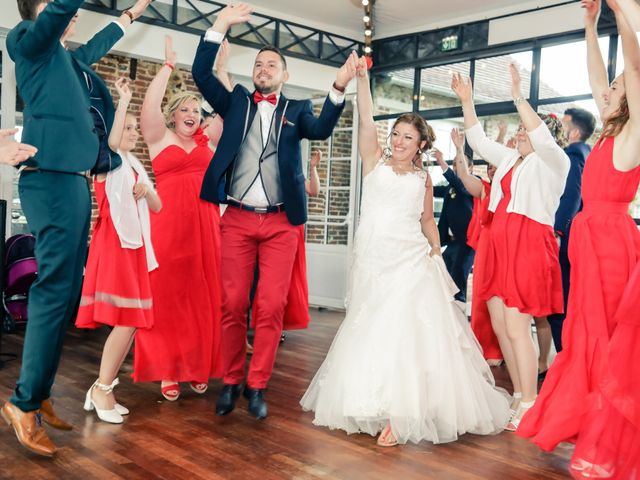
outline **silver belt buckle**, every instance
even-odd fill
[[[266,214],[268,211],[268,207],[254,207],[254,212],[260,214]]]

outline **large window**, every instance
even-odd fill
[[[522,82],[522,92],[525,97],[529,97],[532,67],[532,51],[517,53],[480,59],[475,62],[474,91],[474,97],[476,104],[498,102],[511,100],[511,80],[509,68],[510,63],[516,65],[520,74]]]
[[[470,70],[470,62],[462,62],[434,67],[421,70],[419,101],[419,109],[423,110],[455,106],[458,104],[458,100],[450,88],[452,73],[459,73],[465,76],[469,76]]]
[[[539,99],[587,94],[591,92],[587,67],[587,50],[585,41],[579,41],[542,48],[541,53]],[[599,42],[600,47],[605,59],[608,52],[609,37],[600,37]]]
[[[595,134],[588,142],[594,142],[602,127],[598,112],[590,90],[586,60],[587,56],[586,41],[573,38],[561,44],[556,39],[532,42],[528,50],[520,44],[513,52],[507,53],[501,47],[498,55],[486,56],[490,51],[484,52],[481,59],[470,52],[468,60],[456,57],[456,63],[447,63],[444,57],[441,65],[409,68],[376,76],[395,80],[395,89],[376,87],[374,91],[376,105],[388,107],[376,111],[376,115],[393,115],[410,111],[419,111],[429,122],[436,132],[436,147],[443,151],[448,161],[454,154],[449,137],[450,128],[461,125],[462,110],[457,99],[450,88],[451,74],[457,72],[470,76],[474,86],[474,97],[479,117],[489,138],[497,138],[500,123],[505,123],[507,127],[506,141],[516,132],[519,119],[512,101],[510,76],[507,67],[512,63],[518,67],[522,80],[522,93],[539,113],[553,113],[561,117],[567,108],[577,107],[586,109],[596,115],[597,125]],[[610,46],[617,45],[616,55],[608,65],[611,75],[618,75],[623,71],[624,63],[618,36],[599,37],[600,48],[606,65]],[[635,219],[640,218],[640,192],[630,210]],[[476,173],[483,174],[485,169],[483,159],[476,157]],[[432,175],[436,183],[442,179],[440,168],[432,168]],[[394,92],[391,98],[384,98],[388,91]],[[425,63],[429,61],[429,57],[425,57]]]

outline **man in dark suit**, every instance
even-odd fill
[[[246,22],[253,10],[243,3],[222,9],[213,26],[201,40],[193,65],[193,77],[205,99],[224,119],[224,130],[214,158],[205,175],[201,195],[204,200],[229,204],[221,221],[222,251],[221,273],[222,281],[222,342],[224,386],[216,407],[216,414],[224,415],[233,411],[245,378],[244,371],[249,294],[257,256],[260,273],[254,305],[256,314],[253,352],[244,393],[249,402],[249,412],[259,420],[268,416],[263,394],[271,375],[283,326],[283,316],[296,253],[300,225],[307,221],[305,183],[301,159],[301,139],[321,140],[329,137],[343,110],[345,89],[356,73],[356,57],[354,52],[338,73],[331,92],[325,101],[319,117],[314,117],[311,102],[290,100],[280,93],[288,77],[285,59],[276,47],[265,47],[257,55],[253,68],[254,93],[239,85],[229,92],[212,73],[213,63],[229,26]]]
[[[443,259],[451,276],[459,290],[455,297],[458,301],[466,302],[467,280],[473,264],[475,252],[467,243],[467,232],[473,210],[473,198],[466,189],[456,173],[456,163],[451,169],[443,159],[441,152],[436,152],[435,157],[438,164],[442,169],[449,186],[434,186],[434,197],[443,198],[443,204],[438,224],[440,239],[443,246],[447,246],[443,253]],[[473,167],[473,162],[467,157],[470,172]]]
[[[69,431],[72,427],[54,414],[49,398],[60,358],[65,332],[73,314],[80,291],[86,252],[91,206],[87,174],[101,161],[106,162],[106,171],[120,165],[121,160],[104,142],[113,121],[114,106],[106,84],[88,67],[107,53],[123,35],[126,27],[143,12],[150,0],[142,0],[95,36],[90,42],[73,52],[67,51],[60,41],[70,35],[75,25],[77,12],[84,0],[17,0],[22,20],[7,36],[7,50],[15,63],[18,89],[25,102],[23,141],[36,147],[38,152],[23,164],[19,184],[20,199],[29,227],[36,238],[35,256],[38,264],[38,277],[30,289],[28,308],[29,317],[25,338],[21,371],[14,393],[1,410],[2,415],[13,428],[21,444],[39,455],[52,456],[57,451],[41,424],[41,417],[53,427]]]
[[[591,147],[585,143],[592,135],[595,129],[596,122],[594,116],[588,111],[578,108],[570,108],[565,111],[562,122],[569,144],[565,149],[571,163],[564,191],[556,214],[554,229],[560,244],[559,257],[561,269],[565,310],[569,293],[570,271],[570,265],[568,257],[569,234],[573,219],[581,208],[581,192],[582,174],[586,159],[590,153]],[[562,351],[562,326],[566,313],[548,315],[548,320],[551,327],[554,344],[557,352]]]

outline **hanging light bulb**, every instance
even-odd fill
[[[367,6],[369,5],[369,0],[362,0],[362,5],[366,7]]]
[[[370,19],[371,18],[367,15],[366,14],[363,18],[363,22],[365,23],[369,23]]]
[[[365,29],[364,34],[364,35],[368,37],[372,35],[372,30],[370,29]]]

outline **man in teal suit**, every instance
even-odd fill
[[[89,66],[101,59],[124,34],[126,27],[143,12],[151,0],[142,0],[97,34],[85,45],[72,52],[66,50],[60,41],[69,35],[75,24],[77,12],[84,0],[17,0],[22,20],[7,36],[7,49],[16,66],[17,86],[25,103],[23,141],[37,148],[37,153],[23,163],[19,184],[21,204],[30,228],[36,239],[35,254],[39,269],[38,276],[29,293],[28,318],[21,371],[14,393],[1,410],[2,415],[13,428],[20,443],[37,454],[51,456],[57,451],[41,424],[41,417],[53,427],[68,430],[71,426],[57,417],[53,412],[49,398],[59,362],[65,333],[79,296],[86,253],[91,206],[87,174],[98,165],[106,171],[120,166],[121,159],[106,146],[105,139],[113,121],[114,107],[107,87]]]

